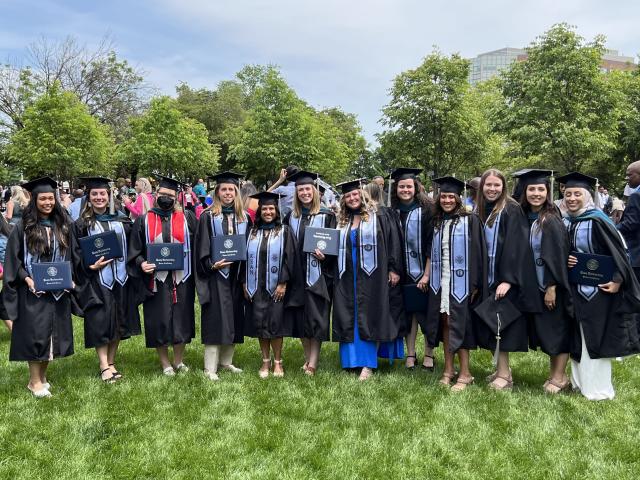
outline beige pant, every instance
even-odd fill
[[[205,345],[204,358],[204,372],[217,373],[218,367],[220,365],[231,365],[232,363],[235,345]]]

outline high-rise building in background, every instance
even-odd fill
[[[497,50],[480,54],[471,60],[471,64],[469,78],[469,82],[473,85],[497,76],[503,70],[508,69],[513,62],[520,61],[525,61],[528,57],[526,50],[518,48],[507,47]],[[629,70],[637,68],[633,57],[621,55],[617,50],[606,50],[601,61],[601,70],[604,72],[609,72],[613,70]]]

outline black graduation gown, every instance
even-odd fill
[[[432,215],[432,210],[430,206],[422,206],[421,227],[422,264],[426,267],[426,263],[431,253],[431,245],[433,234]],[[400,237],[402,256],[402,271],[400,285],[407,285],[417,283],[407,274],[406,267],[406,250],[404,247],[404,239],[406,224],[410,211],[393,210],[393,214],[397,223],[397,227]],[[411,315],[415,316],[423,332],[426,332],[427,326],[427,311],[423,312],[415,312],[407,315],[408,328],[410,329]]]
[[[157,292],[153,293],[151,285],[152,275],[144,274],[141,269],[142,262],[146,261],[146,250],[145,221],[147,214],[140,216],[134,223],[130,239],[128,260],[129,274],[142,280],[145,297],[143,304],[143,311],[146,347],[153,348],[190,342],[195,335],[195,294],[193,242],[194,233],[196,229],[196,219],[194,214],[188,210],[184,212],[188,228],[191,245],[192,267],[192,273],[187,280],[176,285],[176,304],[173,303],[173,283],[170,271],[165,282],[155,281]],[[162,220],[162,233],[164,242],[170,242],[170,217]]]
[[[392,341],[406,334],[406,321],[402,304],[401,287],[396,287],[395,291],[400,290],[399,306],[397,299],[394,308],[391,304],[393,289],[389,287],[388,276],[390,270],[400,275],[402,271],[402,249],[397,224],[387,212],[378,215],[376,238],[378,265],[376,270],[369,276],[360,267],[360,259],[358,254],[356,269],[357,289],[356,295],[357,303],[359,336],[362,340],[383,342]],[[336,271],[334,281],[332,337],[333,341],[349,343],[353,342],[354,316],[354,298],[353,265],[351,255],[352,247],[350,234],[346,241],[345,271],[342,276]],[[357,242],[359,246],[360,238],[358,234]]]
[[[559,216],[550,216],[546,219],[542,234],[540,255],[544,264],[544,285],[556,285],[556,307],[552,310],[548,310],[544,304],[545,292],[538,289],[538,294],[543,307],[539,313],[532,313],[527,315],[529,319],[529,344],[531,349],[539,348],[548,355],[556,355],[569,352],[571,326],[572,306],[567,263],[569,252],[569,241],[565,225]],[[536,272],[535,268],[528,273],[531,277],[536,278]],[[530,248],[529,253],[533,255]]]
[[[468,221],[467,243],[468,245],[469,295],[460,303],[449,293],[449,337],[448,342],[449,352],[454,353],[460,349],[475,349],[477,345],[474,329],[473,310],[480,302],[483,297],[483,291],[487,288],[484,274],[486,267],[486,247],[484,237],[484,231],[480,220],[475,214],[467,215]],[[442,287],[436,295],[429,285],[429,300],[426,318],[426,335],[430,348],[435,348],[443,339],[443,334],[440,310]],[[473,303],[471,301],[473,290],[477,290]],[[448,246],[451,253],[451,235]],[[450,274],[452,279],[455,273],[452,269]],[[453,221],[449,226],[451,232],[453,228]]]
[[[313,338],[320,341],[329,340],[330,328],[331,297],[333,278],[332,258],[325,258],[322,267],[322,274],[316,283],[311,286],[306,286],[307,262],[307,253],[303,252],[304,238],[305,231],[311,219],[310,215],[303,215],[301,219],[298,234],[296,241],[297,246],[296,253],[296,262],[300,269],[301,275],[300,282],[304,287],[304,301],[302,307],[292,308],[286,313],[294,315],[292,336],[298,338]],[[321,209],[320,214],[326,214],[323,228],[336,228],[336,218],[334,213],[327,209]],[[285,218],[283,223],[290,226],[291,211]],[[311,261],[320,261],[315,258]]]
[[[82,268],[78,275],[86,278],[86,283],[91,287],[77,297],[83,312],[85,347],[92,348],[105,345],[118,339],[122,340],[141,333],[140,319],[138,306],[143,301],[141,279],[130,276],[124,286],[120,285],[116,280],[111,290],[101,284],[99,272],[91,270],[82,258],[81,264]],[[89,236],[88,228],[84,220],[80,218],[75,223],[76,234],[78,238]],[[128,245],[130,239],[133,223],[128,217],[121,216],[116,220],[122,222]],[[110,229],[108,222],[100,222],[105,232]],[[86,307],[88,299],[93,303],[94,307]]]
[[[268,242],[264,239],[260,247],[258,265],[258,282],[257,289],[251,301],[245,300],[245,335],[256,338],[279,338],[292,336],[294,315],[286,313],[288,309],[302,306],[304,299],[303,289],[300,284],[302,280],[296,262],[296,240],[288,226],[282,225],[282,233],[284,237],[283,256],[280,270],[278,274],[278,283],[287,283],[285,298],[276,303],[266,289],[267,250]],[[246,267],[241,270],[242,283],[246,284]],[[266,230],[258,229],[256,235],[262,235],[266,231],[273,232],[274,230]]]
[[[640,353],[640,341],[638,337],[637,313],[640,309],[640,287],[629,262],[625,247],[615,227],[603,219],[596,218],[592,220],[591,242],[593,253],[612,256],[615,264],[614,280],[622,282],[620,289],[616,294],[605,293],[599,290],[589,302],[578,292],[577,285],[572,284],[571,288],[576,321],[573,325],[570,354],[576,361],[580,361],[582,348],[579,326],[583,329],[587,350],[591,359],[621,357]],[[579,222],[571,224],[569,231],[570,250],[575,252],[575,229]]]
[[[3,298],[9,319],[13,320],[9,358],[12,361],[46,361],[54,358],[73,355],[72,299],[70,293],[64,293],[57,302],[51,293],[45,293],[38,297],[30,292],[24,280],[29,276],[24,264],[24,227],[20,221],[10,234],[7,246],[4,268],[4,285]],[[70,239],[71,247],[64,253],[64,259],[72,263],[72,276],[77,288],[82,288],[82,281],[75,273],[79,267],[80,255],[71,223],[70,225]],[[51,261],[50,257],[42,256],[40,261]]]
[[[502,213],[497,235],[494,281],[484,292],[484,296],[494,295],[498,285],[503,282],[511,283],[511,287],[505,298],[509,299],[518,310],[524,314],[515,320],[501,332],[500,351],[505,352],[527,352],[529,344],[527,319],[524,313],[540,312],[542,308],[537,288],[536,277],[531,275],[533,268],[533,260],[529,247],[529,225],[527,219],[519,205],[514,203],[507,203]],[[494,333],[478,315],[474,314],[476,339],[479,347],[493,351],[496,347],[496,337]],[[489,263],[484,273],[488,283]]]
[[[234,262],[230,267],[229,275],[226,279],[220,271],[215,271],[211,268],[214,263],[211,258],[211,240],[213,233],[211,228],[212,214],[208,211],[202,214],[199,220],[195,243],[196,257],[196,287],[201,308],[201,340],[204,345],[229,345],[244,342],[244,313],[243,290],[239,272],[244,268],[244,262]],[[237,234],[235,231],[229,232],[228,218],[235,215],[224,213],[222,223],[224,235]],[[247,215],[247,237],[251,227],[251,218]]]

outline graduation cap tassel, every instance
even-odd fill
[[[492,362],[494,367],[497,367],[499,354],[500,352],[500,343],[501,335],[500,337],[501,326],[500,315],[501,314],[497,313],[497,333],[495,339],[496,337],[496,349],[495,349]]]

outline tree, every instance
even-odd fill
[[[12,135],[8,146],[9,162],[20,170],[28,177],[33,177],[52,174],[58,179],[71,179],[79,175],[100,174],[109,174],[112,167],[113,138],[109,128],[90,115],[86,108],[73,93],[61,91],[57,83],[53,86],[22,114],[23,128]]]
[[[142,71],[117,57],[113,43],[109,37],[105,37],[94,51],[80,44],[71,36],[60,42],[52,42],[44,38],[30,46],[28,58],[29,66],[25,67],[14,64],[4,65],[0,71],[0,124],[12,130],[18,130],[23,127],[22,115],[32,102],[57,84],[62,90],[73,92],[87,107],[90,114],[95,116],[119,134],[126,125],[127,117],[140,111],[152,89],[144,81]]]
[[[455,54],[448,57],[435,50],[416,69],[405,71],[396,77],[390,92],[391,99],[383,109],[382,124],[389,128],[377,136],[380,142],[380,156],[393,166],[423,167],[427,173],[437,177],[443,174],[459,174],[464,170],[483,159],[490,134],[488,121],[484,113],[470,95],[471,88],[468,83],[469,61]]]
[[[144,115],[130,118],[129,134],[124,142],[118,146],[118,157],[120,162],[125,165],[134,178],[139,171],[150,173],[158,173],[172,176],[184,181],[191,181],[201,176],[215,172],[218,166],[218,152],[208,141],[208,134],[204,125],[197,121],[186,117],[177,109],[173,100],[168,97],[160,97],[152,100],[149,109]]]
[[[506,101],[495,128],[509,139],[512,155],[528,158],[537,157],[542,165],[556,170],[592,172],[595,164],[606,161],[614,149],[617,132],[617,120],[616,98],[600,70],[601,57],[604,52],[604,37],[598,36],[591,42],[587,42],[575,32],[575,28],[563,23],[555,25],[527,48],[528,57],[526,61],[515,63],[504,75],[501,86]]]

